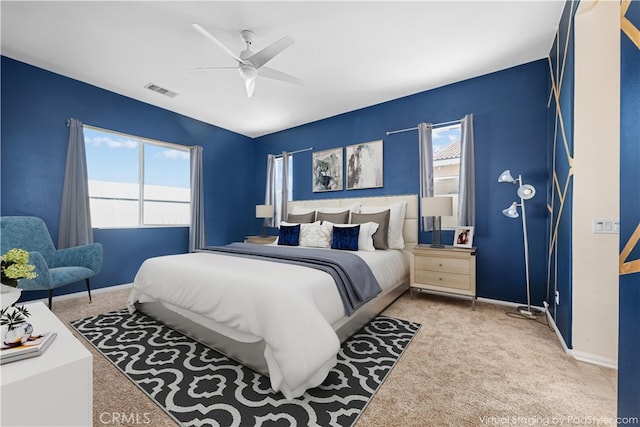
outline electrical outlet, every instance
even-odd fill
[[[560,303],[559,291],[556,291],[555,294],[555,304],[557,305],[561,304]]]

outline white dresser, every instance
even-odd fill
[[[42,302],[25,304],[31,314],[28,321],[34,326],[34,333],[56,332],[57,336],[43,354],[39,356],[0,365],[1,396],[0,426],[91,426],[93,422],[93,374],[92,355],[50,310]]]

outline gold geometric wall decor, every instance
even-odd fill
[[[636,260],[628,260],[629,256],[633,250],[640,243],[640,222],[631,236],[625,245],[619,256],[619,274],[622,275],[640,272],[640,259]],[[640,49],[640,31],[626,16],[628,10],[631,4],[631,0],[621,0],[621,15],[620,19],[622,32]]]
[[[573,120],[571,112],[563,113],[561,103],[561,98],[567,55],[570,48],[570,39],[572,32],[573,17],[578,3],[571,0],[567,27],[565,33],[565,40],[560,40],[561,36],[560,30],[556,32],[555,48],[556,58],[548,57],[551,85],[551,90],[548,107],[555,109],[555,127],[553,143],[552,175],[550,179],[550,200],[547,206],[549,213],[549,241],[547,265],[547,298],[549,298],[549,289],[557,290],[558,282],[558,239],[562,216],[568,196],[572,188],[573,168],[573,158],[566,130],[566,120]],[[558,159],[563,159],[567,164],[558,164]],[[563,156],[559,156],[558,149],[565,151]],[[561,170],[566,170],[564,176],[559,176]],[[562,58],[560,56],[562,44],[564,48]]]
[[[621,275],[633,273],[640,272],[640,260],[627,261],[628,258],[633,249],[637,246],[640,241],[640,225],[639,223],[634,232],[625,246],[621,252],[619,258],[619,274]]]
[[[640,50],[640,30],[625,16],[631,4],[631,0],[621,0],[621,19],[620,17],[621,24],[621,29]]]

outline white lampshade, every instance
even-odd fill
[[[435,197],[427,197],[421,199],[421,208],[422,216],[449,216],[453,215],[453,198],[448,196],[437,196]]]
[[[509,208],[503,210],[502,213],[506,216],[510,218],[515,218],[519,217],[519,214],[517,210],[518,204],[519,203],[513,202],[510,206]]]
[[[519,197],[525,200],[528,200],[534,197],[536,193],[535,187],[532,185],[528,184],[524,184],[518,188],[517,193]]]
[[[506,182],[511,183],[515,183],[516,181],[512,176],[510,172],[510,170],[506,170],[502,172],[499,177],[498,180],[499,183]]]
[[[271,205],[256,205],[256,218],[269,218],[273,217],[274,212],[273,211],[273,206]]]

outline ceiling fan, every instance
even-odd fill
[[[255,81],[258,76],[300,85],[305,85],[304,81],[298,78],[274,69],[264,66],[268,62],[295,42],[290,36],[285,36],[270,45],[259,51],[254,53],[250,48],[255,39],[255,33],[249,30],[243,30],[240,35],[246,45],[246,49],[242,51],[239,55],[235,54],[219,40],[206,30],[199,25],[194,23],[192,27],[206,38],[214,43],[226,53],[238,62],[238,66],[234,67],[206,67],[194,69],[197,71],[205,71],[219,69],[238,69],[241,76],[244,80],[248,97],[253,97],[255,90]]]

